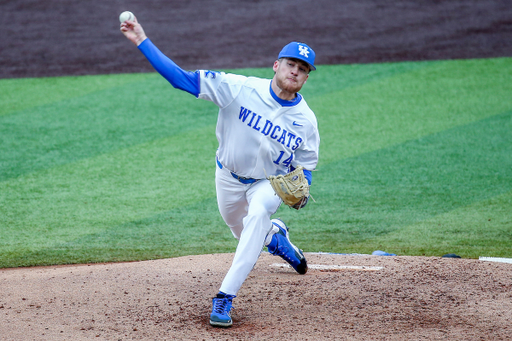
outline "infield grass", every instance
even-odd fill
[[[137,260],[234,251],[237,243],[220,217],[216,205],[214,180],[216,140],[215,133],[217,109],[214,105],[174,89],[158,74],[144,74],[0,80],[0,267]],[[298,213],[284,206],[276,213],[290,225],[292,241],[308,252],[370,253],[377,249],[404,255],[440,256],[449,252],[473,259],[479,256],[512,257],[512,58],[324,66],[312,73],[302,93],[317,116],[322,140],[319,165],[313,176],[312,196],[317,200]],[[242,74],[272,77],[270,69],[231,70]]]

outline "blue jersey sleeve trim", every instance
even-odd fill
[[[290,101],[288,100],[284,100],[278,97],[272,89],[272,81],[271,81],[269,90],[272,97],[281,105],[286,107],[287,106],[294,106],[298,104],[301,101],[302,97],[298,92],[297,95],[294,99]]]
[[[143,41],[138,47],[154,68],[159,73],[168,81],[170,82],[173,87],[188,92],[198,98],[200,91],[199,74],[198,72],[186,71],[182,69],[175,63],[171,59],[166,56],[153,44],[149,38]]]
[[[305,170],[303,170],[305,176],[307,180],[309,185],[311,185],[312,181],[312,172],[308,170],[303,169]]]

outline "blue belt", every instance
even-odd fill
[[[241,177],[234,173],[235,172],[230,172],[232,176],[240,182],[244,184],[250,184],[255,182],[259,180],[258,179],[250,178]]]
[[[235,173],[234,172],[230,172],[231,175],[241,183],[246,184],[251,184],[257,181],[259,180],[257,179],[251,178],[247,178],[239,176]],[[218,159],[216,161],[220,169],[224,168],[223,167],[223,166]]]

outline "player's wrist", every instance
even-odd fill
[[[139,37],[138,35],[136,39],[135,41],[137,47],[138,46],[147,39],[147,36],[144,34]]]

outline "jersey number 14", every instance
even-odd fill
[[[284,166],[289,167],[293,159],[293,155],[295,155],[292,153],[289,158],[285,159],[282,163]],[[284,151],[280,151],[280,154],[277,159],[273,161],[276,165],[278,165],[280,164],[285,152]]]

